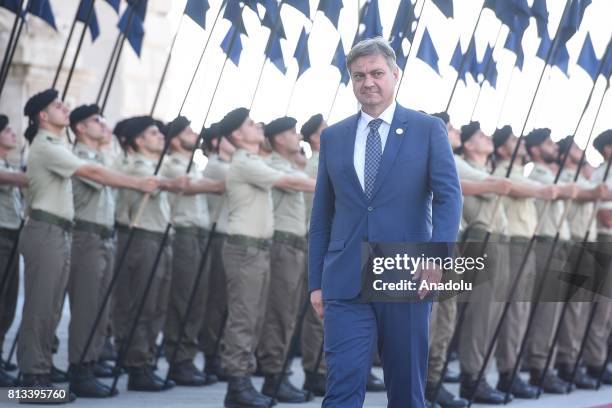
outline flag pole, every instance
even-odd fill
[[[400,79],[397,88],[396,95],[399,95],[399,91],[400,91],[405,74],[407,65],[413,48],[414,40],[414,36],[413,39],[410,43],[406,57],[406,63],[400,75]],[[417,20],[414,32],[416,37],[416,31],[417,33],[421,20],[422,20],[424,7],[428,0],[423,0],[419,14],[419,18]],[[408,30],[411,22],[407,22],[406,26],[404,28],[404,34]],[[400,48],[401,46],[401,40],[400,42]]]
[[[0,75],[5,70],[7,62],[8,64],[10,51],[12,47],[13,41],[15,41],[15,36],[20,17],[22,17],[24,0],[20,0],[19,5],[15,14],[15,18],[12,26],[7,45],[0,68]]]
[[[0,71],[0,96],[1,96],[5,86],[17,46],[20,37],[25,23],[25,14],[20,20],[13,44],[8,44],[7,50],[5,51],[6,57],[4,61],[3,71]],[[29,5],[31,0],[28,2],[28,7]]]
[[[75,29],[78,18],[82,0],[80,0],[77,9],[76,13],[71,25],[68,36],[65,43],[56,71],[51,87],[54,88],[56,87],[59,77],[63,64],[65,58]],[[90,6],[93,7],[93,0],[91,0]]]
[[[479,84],[479,89],[476,100],[474,104],[470,118],[470,121],[472,121],[479,103],[486,78],[487,73],[494,61],[492,56],[497,48],[499,39],[503,26],[503,24],[501,24],[498,30],[493,48],[491,53],[491,57],[489,59],[486,63],[483,74],[483,80]]]

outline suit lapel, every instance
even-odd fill
[[[345,148],[341,148],[343,155],[343,167],[347,174],[349,181],[353,186],[365,199],[366,197],[358,178],[354,165],[354,153],[356,137],[357,128],[359,117],[358,113],[347,122],[344,132],[348,135],[346,142],[349,145]]]
[[[400,149],[403,141],[407,136],[407,128],[406,123],[408,119],[404,108],[398,104],[395,110],[393,119],[391,124],[381,160],[374,184],[372,195],[372,199],[374,198],[389,171],[392,167]]]

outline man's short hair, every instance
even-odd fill
[[[359,42],[350,50],[347,56],[346,61],[347,68],[350,74],[350,66],[355,60],[361,57],[375,55],[382,55],[391,69],[397,68],[396,58],[396,54],[387,41],[382,37],[378,36],[373,38],[366,39]]]

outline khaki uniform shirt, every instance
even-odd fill
[[[308,161],[304,170],[307,175],[312,178],[316,179],[318,171],[319,157],[319,151],[313,151],[311,157]],[[305,192],[304,197],[306,213],[306,223],[307,229],[309,228],[312,209],[314,194],[315,193]]]
[[[156,232],[164,232],[170,219],[170,206],[167,192],[159,190],[151,194],[143,211],[137,227],[143,229]],[[135,176],[144,177],[152,176],[154,174],[157,162],[139,154],[135,154],[133,160],[132,165],[129,170],[130,174]],[[142,199],[145,194],[134,190],[128,191],[133,198],[130,201],[129,214],[130,220],[134,220],[141,204]]]
[[[73,177],[74,202],[75,210],[75,219],[86,221],[112,228],[114,224],[115,203],[112,188],[87,179],[77,177]],[[105,164],[101,153],[81,143],[77,143],[74,149],[75,154],[84,161],[101,165]]]
[[[18,187],[11,185],[4,185],[0,184],[0,228],[13,229],[19,229],[21,218],[22,205],[20,192]],[[4,159],[0,158],[0,171],[15,173],[19,172],[19,170],[11,165]]]
[[[228,198],[229,213],[228,218],[228,234],[239,234],[257,238],[270,239],[273,234],[273,208],[271,196],[271,187],[285,174],[268,166],[260,156],[249,152],[243,149],[238,149],[234,154],[227,174],[226,187]]]
[[[64,140],[44,130],[40,130],[35,137],[31,145],[28,158],[26,175],[29,183],[28,210],[41,210],[67,220],[73,220],[74,216],[73,193],[71,177],[79,168],[87,163],[74,155],[70,147]]]
[[[135,197],[130,189],[119,188],[114,190],[116,204],[115,211],[115,220],[117,224],[124,226],[129,226],[131,222],[130,215],[130,208]],[[133,155],[125,155],[121,160],[114,163],[114,170],[118,171],[125,174],[131,174],[131,167],[133,163]]]
[[[554,200],[550,205],[547,212],[543,216],[541,228],[540,227],[539,235],[554,237],[557,231],[557,225],[564,211],[564,200]],[[530,179],[537,181],[545,185],[551,185],[554,183],[555,175],[549,168],[539,163],[535,163],[534,167],[529,176]],[[559,238],[563,240],[570,240],[570,232],[567,219],[561,225]],[[541,199],[536,199],[536,206],[538,215],[540,215],[545,205],[545,201]]]
[[[607,165],[605,160],[597,169],[595,169],[590,180],[595,184],[603,182]],[[596,222],[597,226],[597,232],[608,235],[612,235],[612,228],[608,228],[604,226],[597,221],[597,217],[595,217]],[[599,204],[599,209],[612,210],[612,201],[601,201]],[[612,189],[612,174],[609,174],[606,180],[606,184],[609,189]],[[609,172],[612,173],[612,168]]]
[[[503,234],[507,234],[507,221],[503,203],[500,203],[499,207],[496,212],[493,220],[492,218],[494,209],[496,205],[496,195],[487,195],[480,196],[464,196],[463,215],[466,222],[466,229],[471,229],[476,228],[485,230],[491,226],[491,232]],[[479,171],[481,178],[483,173],[489,176],[485,167],[469,161],[465,162],[474,169]]]
[[[514,236],[531,238],[537,225],[537,213],[534,198],[523,198],[503,197],[503,201],[508,222],[508,236]],[[529,179],[524,176],[524,167],[520,165],[516,161],[513,164],[510,179],[541,188],[541,184]],[[499,177],[505,177],[510,162],[507,160],[499,163],[496,168],[494,174]]]
[[[581,241],[583,240],[586,233],[590,228],[589,223],[594,207],[594,201],[576,201],[572,200],[571,206],[568,212],[567,219],[571,236]],[[565,183],[570,183],[574,181],[575,173],[576,169],[564,169],[561,174],[559,181]],[[596,187],[596,184],[589,181],[580,173],[577,183],[578,187],[589,189]],[[593,235],[593,229],[589,233],[589,241],[596,241],[596,235]]]
[[[217,221],[216,232],[220,233],[227,234],[228,215],[229,211],[227,203],[227,196],[225,192],[223,195],[217,195],[213,194],[207,195],[208,213],[214,216],[217,212],[218,207],[222,205]],[[204,170],[203,175],[209,179],[225,181],[230,165],[230,163],[223,160],[216,154],[210,156],[207,164]]]
[[[304,197],[302,192],[277,188],[273,188],[272,194],[274,209],[274,230],[286,232],[301,236],[305,236],[306,232],[306,215]],[[274,151],[265,161],[269,166],[282,172],[287,175],[308,178],[308,176],[303,172],[294,168],[290,162]]]
[[[172,193],[168,193],[170,203],[173,207],[174,215],[174,225],[180,227],[189,227],[208,228],[210,223],[207,200],[205,194],[179,195]],[[174,154],[165,159],[161,173],[164,177],[175,178],[185,175],[186,170],[189,163],[189,159],[176,154]],[[203,178],[202,174],[197,170],[195,165],[192,165],[189,175],[190,181],[197,181]]]

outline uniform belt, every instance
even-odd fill
[[[0,236],[4,237],[8,239],[12,240],[16,239],[19,235],[19,229],[14,229],[4,228],[0,227]]]
[[[486,230],[478,228],[472,228],[466,230],[465,234],[467,239],[484,240],[487,234],[488,234]],[[507,235],[496,233],[489,233],[489,242],[508,242],[509,240]]]
[[[71,221],[66,219],[44,211],[35,209],[30,212],[29,217],[34,220],[43,222],[55,225],[63,229],[68,232],[71,232],[75,224]]]
[[[602,233],[598,233],[597,236],[597,241],[602,242],[612,242],[612,235],[610,234]]]
[[[114,231],[112,228],[99,224],[83,220],[79,220],[75,220],[74,229],[76,230],[94,233],[98,235],[103,239],[108,239],[113,237]]]
[[[532,240],[531,239],[523,236],[511,236],[510,238],[510,242],[515,243],[528,243]]]
[[[196,227],[175,226],[174,228],[176,233],[179,234],[186,234],[196,236],[202,238],[204,238],[208,236],[209,232],[205,228],[197,227]]]
[[[281,231],[274,231],[273,242],[288,245],[294,248],[305,251],[307,249],[307,245],[306,238],[292,233]]]
[[[536,237],[536,241],[539,242],[552,242],[554,241],[554,237],[550,236],[547,236],[539,235],[537,236]]]
[[[149,239],[157,241],[162,241],[164,234],[163,232],[152,231],[139,228],[133,228],[134,232],[134,236],[139,236],[137,237]],[[167,239],[166,244],[167,245],[170,241],[171,240]]]
[[[228,234],[226,242],[230,244],[238,245],[255,247],[261,249],[269,249],[271,244],[271,240],[267,239],[250,237],[244,235],[234,234],[229,236]]]

